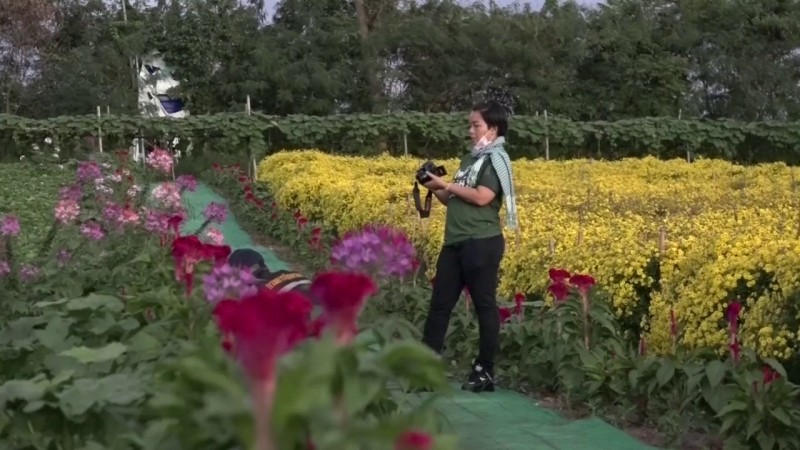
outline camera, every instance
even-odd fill
[[[447,173],[444,166],[436,166],[435,163],[429,160],[424,163],[416,173],[416,179],[420,184],[424,184],[430,181],[430,178],[427,173],[428,172],[440,177],[445,176]]]

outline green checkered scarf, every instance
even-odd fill
[[[478,180],[478,176],[482,167],[488,156],[499,178],[505,199],[506,207],[506,226],[512,230],[517,230],[518,226],[517,211],[513,177],[512,166],[508,155],[503,146],[505,142],[504,137],[499,137],[486,146],[476,151],[472,150],[473,154],[477,159],[470,169],[467,181],[468,185],[472,187],[476,187]]]

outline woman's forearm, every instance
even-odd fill
[[[471,203],[478,206],[483,206],[489,202],[483,202],[478,189],[456,184],[450,184],[447,189],[443,190],[447,195],[452,194],[467,202]]]
[[[446,206],[448,204],[448,200],[451,194],[445,189],[439,189],[435,191],[434,190],[434,194],[439,201],[444,205]]]

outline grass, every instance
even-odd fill
[[[12,163],[0,163],[0,217],[9,214],[16,215],[19,219],[21,226],[21,232],[14,246],[16,256],[21,260],[29,260],[35,256],[44,240],[53,221],[53,209],[57,200],[59,188],[73,179],[74,170],[56,165],[46,164]]]

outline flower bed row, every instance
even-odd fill
[[[190,448],[195,449],[243,448],[292,450],[349,448],[356,444],[378,449],[415,450],[457,448],[452,437],[439,433],[439,420],[430,405],[404,406],[396,390],[430,385],[436,396],[448,386],[440,360],[422,345],[408,340],[388,340],[379,327],[359,341],[351,331],[363,303],[376,289],[373,280],[363,275],[332,271],[315,279],[312,288],[324,311],[313,317],[309,300],[301,295],[276,293],[259,288],[249,273],[225,264],[231,248],[219,244],[208,231],[228,213],[217,203],[202,211],[203,225],[187,234],[178,232],[191,213],[182,208],[181,194],[197,185],[188,175],[171,182],[172,161],[165,153],[153,152],[144,172],[124,165],[128,158],[80,162],[73,178],[59,192],[43,222],[47,238],[37,255],[29,258],[16,251],[30,230],[13,212],[0,213],[0,349],[0,449],[126,449]]]
[[[573,405],[584,405],[619,424],[656,425],[670,439],[663,444],[676,445],[691,431],[700,431],[708,437],[707,447],[725,444],[726,448],[800,448],[800,410],[798,386],[788,380],[783,366],[774,358],[761,358],[743,343],[741,322],[743,305],[735,301],[727,303],[724,311],[726,350],[721,359],[717,351],[690,348],[683,343],[686,329],[672,309],[666,321],[667,348],[655,355],[647,338],[630,339],[621,329],[610,294],[597,286],[593,277],[553,268],[546,273],[546,301],[526,301],[522,292],[501,308],[499,320],[503,321],[498,377],[504,384],[561,396]],[[369,228],[340,237],[324,220],[312,221],[305,211],[296,209],[294,202],[285,203],[268,184],[253,182],[238,167],[215,167],[206,175],[209,182],[225,193],[239,217],[252,227],[283,241],[316,269],[330,264],[328,249],[334,249],[333,263],[348,264],[349,247],[367,246],[377,229]],[[404,273],[405,278],[390,282],[379,300],[368,303],[364,317],[398,316],[413,323],[419,332],[424,320],[430,295],[429,285],[421,278]],[[478,329],[465,292],[466,308],[457,307],[448,335],[444,357],[466,368],[477,345]],[[389,250],[369,248],[374,261],[394,261],[399,257]],[[366,265],[364,270],[378,270],[373,262]]]
[[[687,346],[727,351],[725,309],[732,298],[743,302],[741,340],[761,355],[786,360],[795,353],[800,312],[794,299],[800,291],[800,234],[797,169],[780,164],[745,167],[719,161],[658,161],[651,158],[613,162],[578,160],[564,162],[519,160],[514,162],[521,236],[507,235],[508,245],[501,272],[501,294],[510,298],[517,291],[534,294],[545,291],[548,267],[568,266],[594,275],[612,296],[614,311],[629,332],[646,335],[653,351],[664,352],[670,348],[669,316],[673,313],[685,328],[680,340]],[[421,163],[420,159],[388,157],[366,158],[336,156],[317,151],[283,151],[268,156],[260,163],[257,180],[266,184],[283,207],[301,210],[305,216],[340,233],[372,223],[392,224],[406,231],[420,250],[420,256],[430,270],[443,240],[444,208],[435,202],[429,219],[420,220],[411,197],[413,175]],[[437,161],[453,171],[457,160]]]

